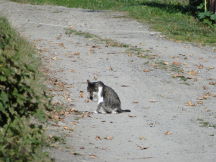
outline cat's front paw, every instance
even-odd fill
[[[94,112],[95,114],[99,114],[101,112],[95,111]]]

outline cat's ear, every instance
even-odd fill
[[[91,81],[87,80],[87,84],[91,83],[89,82]]]

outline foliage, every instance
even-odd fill
[[[43,131],[44,131],[42,127],[36,124],[30,124],[30,116],[32,115],[42,117],[44,118],[43,110],[49,107],[49,102],[48,98],[45,94],[44,88],[41,84],[41,76],[38,69],[39,65],[39,59],[30,44],[20,37],[10,26],[6,18],[0,17],[0,138],[0,161],[5,161],[9,162],[16,161],[50,161],[46,154],[42,152],[42,148],[45,144]]]
[[[190,9],[190,12],[202,22],[205,24],[211,26],[209,27],[213,27],[213,23],[214,25],[216,22],[216,14],[210,11],[208,11],[208,5],[207,0],[206,1],[202,0],[189,0],[189,5],[188,9]]]
[[[34,125],[35,124],[29,125],[29,120],[25,118],[21,118],[17,117],[16,119],[12,121],[0,128],[0,160],[9,162],[18,161],[39,161],[37,162],[44,161],[49,161],[49,159],[46,153],[42,152],[42,147],[46,145],[45,139],[43,135],[42,136],[43,132],[42,126]]]
[[[198,19],[202,21],[204,23],[211,26],[212,25],[216,23],[216,14],[210,11],[205,10],[204,7],[205,9],[204,5],[205,7],[204,3],[201,3],[197,8],[197,15]]]
[[[44,94],[45,94],[39,81],[40,75],[38,71],[39,61],[35,53],[30,45],[24,40],[11,28],[6,19],[0,17],[0,125],[2,126],[7,123],[8,119],[12,120],[17,116],[27,116],[33,112],[40,108],[44,108],[48,106],[47,99]]]

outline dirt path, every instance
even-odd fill
[[[52,81],[61,88],[52,91],[54,98],[53,103],[63,103],[72,108],[82,111],[95,112],[97,102],[88,102],[86,90],[86,80],[100,80],[115,89],[121,99],[123,109],[131,109],[132,113],[114,114],[110,115],[85,113],[80,116],[68,113],[64,119],[48,126],[48,132],[54,135],[61,136],[65,139],[65,143],[54,146],[50,151],[52,156],[58,161],[81,161],[108,162],[145,161],[160,162],[164,161],[187,162],[213,162],[216,158],[216,100],[216,54],[212,48],[196,47],[190,44],[173,42],[166,39],[158,33],[149,30],[147,26],[127,18],[123,14],[108,11],[94,12],[82,9],[73,9],[51,6],[36,6],[14,3],[0,0],[0,12],[8,18],[12,24],[24,37],[33,42],[40,53],[43,62]],[[115,47],[94,37],[85,38],[77,33],[69,35],[64,32],[68,28],[79,31],[92,33],[104,39],[107,38],[130,45],[130,47]],[[136,56],[138,51],[140,57]]]

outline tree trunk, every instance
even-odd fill
[[[216,0],[208,0],[208,10],[216,14]]]

